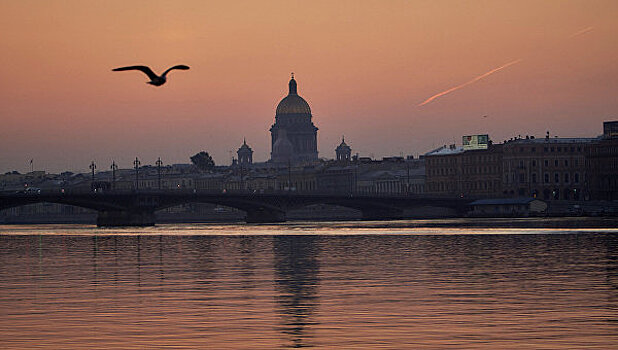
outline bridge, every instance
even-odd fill
[[[31,204],[44,202],[62,204],[92,209],[98,212],[97,225],[102,227],[111,226],[151,226],[155,224],[155,211],[187,203],[210,203],[235,208],[246,212],[246,222],[251,223],[285,222],[287,211],[315,204],[335,205],[359,210],[364,220],[402,219],[405,209],[427,206],[449,208],[463,214],[473,199],[431,197],[412,195],[329,194],[288,192],[262,193],[236,192],[211,192],[168,190],[157,191],[148,191],[75,192],[50,191],[37,193],[20,193],[0,194],[0,210]]]

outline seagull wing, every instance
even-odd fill
[[[116,68],[112,70],[115,71],[121,71],[134,70],[138,70],[144,73],[152,80],[158,79],[159,78],[149,67],[145,66],[137,65],[139,66],[131,66]]]
[[[162,75],[163,78],[165,78],[169,71],[176,69],[183,70],[189,70],[190,68],[189,66],[183,65],[176,65],[166,70]]]

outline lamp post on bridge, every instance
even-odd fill
[[[139,189],[139,178],[138,180],[139,167],[141,163],[137,157],[136,156],[134,163],[133,161],[135,172],[135,187],[136,193]]]
[[[89,167],[91,169],[92,175],[91,186],[91,190],[95,190],[95,173],[96,165],[94,161],[92,161]]]
[[[409,162],[406,161],[407,176],[406,183],[406,196],[410,195],[410,167]]]
[[[111,167],[110,167],[112,171],[112,190],[115,190],[116,175],[116,171],[118,168],[117,163],[116,165],[115,161],[112,161]]]
[[[156,161],[158,177],[158,189],[161,190],[161,167],[163,163],[162,162],[160,157],[158,157],[157,161]]]
[[[288,191],[291,191],[292,186],[291,185],[291,161],[288,157],[288,180],[287,178],[288,186]]]

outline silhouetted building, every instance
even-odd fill
[[[501,196],[502,192],[501,178],[502,174],[502,145],[496,145],[489,143],[487,149],[464,150],[463,147],[458,147],[454,145],[440,147],[424,155],[426,179],[425,192],[432,195],[485,198]]]
[[[426,176],[426,190],[427,194],[484,198],[515,197],[531,197],[548,201],[561,200],[580,200],[609,198],[608,195],[590,196],[589,178],[598,178],[598,191],[603,192],[617,176],[615,169],[611,169],[611,158],[612,142],[610,138],[601,141],[596,138],[550,138],[548,134],[545,138],[525,137],[518,137],[497,145],[489,142],[487,150],[465,150],[454,145],[442,147],[425,154]],[[599,159],[587,165],[587,158],[593,153]]]
[[[546,200],[580,200],[589,199],[589,191],[587,178],[586,157],[590,147],[598,139],[594,138],[550,138],[548,134],[545,138],[538,138],[530,137],[514,139],[503,144],[503,196],[510,197],[531,197]]]
[[[248,165],[253,163],[253,157],[252,159],[253,151],[248,145],[247,146],[246,139],[243,140],[243,145],[237,150],[238,162],[239,165]]]
[[[604,132],[602,137],[596,142],[591,145],[588,157],[588,168],[591,198],[603,200],[618,200],[618,121],[604,122],[603,127]]]
[[[337,161],[348,162],[351,160],[351,147],[346,144],[345,141],[344,137],[342,137],[342,141],[340,145],[336,148],[336,159]]]
[[[309,105],[297,92],[297,84],[292,75],[289,85],[289,94],[279,102],[276,111],[275,122],[270,129],[271,135],[271,162],[284,163],[290,162],[294,163],[315,161],[318,159],[317,142],[317,132],[318,128],[313,125],[311,111]]]
[[[358,165],[349,165],[339,166],[335,165],[322,169],[317,175],[316,183],[318,191],[324,193],[341,193],[348,194],[357,192]]]

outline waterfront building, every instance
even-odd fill
[[[196,189],[200,191],[204,191],[219,192],[226,188],[227,177],[228,177],[226,173],[209,173],[207,174],[200,174],[195,180]]]
[[[454,196],[480,198],[530,197],[548,201],[575,201],[617,198],[618,174],[617,148],[618,138],[612,125],[605,124],[605,135],[600,138],[570,138],[550,137],[549,133],[543,138],[537,138],[533,136],[517,137],[500,144],[488,143],[487,149],[476,149],[468,150],[454,145],[441,147],[425,154],[426,174],[426,193],[434,195]]]
[[[318,174],[324,165],[319,164],[314,165],[301,165],[282,168],[278,168],[276,175],[276,190],[282,191],[307,192],[316,192],[318,188],[317,174]]]
[[[275,122],[270,128],[271,136],[271,162],[278,163],[306,163],[318,160],[317,139],[317,132],[318,128],[313,124],[311,110],[308,103],[302,97],[298,95],[298,90],[297,83],[292,74],[292,77],[289,82],[289,91],[287,96],[280,101],[276,109]]]
[[[349,194],[357,192],[357,181],[359,169],[357,164],[342,165],[339,163],[324,167],[317,175],[317,190],[322,193],[334,193]]]
[[[455,145],[443,146],[424,154],[426,179],[425,192],[432,195],[483,198],[501,196],[502,190],[501,176],[502,172],[502,145],[489,142],[486,149],[466,150]]]
[[[603,135],[598,141],[590,145],[587,165],[589,177],[590,194],[593,199],[604,200],[618,200],[618,121],[613,121],[609,122],[604,122]]]
[[[594,138],[568,138],[550,137],[549,133],[543,138],[527,137],[523,138],[519,137],[508,141],[503,144],[503,197],[532,197],[548,201],[559,200],[583,200],[590,199],[586,158],[591,146],[598,140]]]

